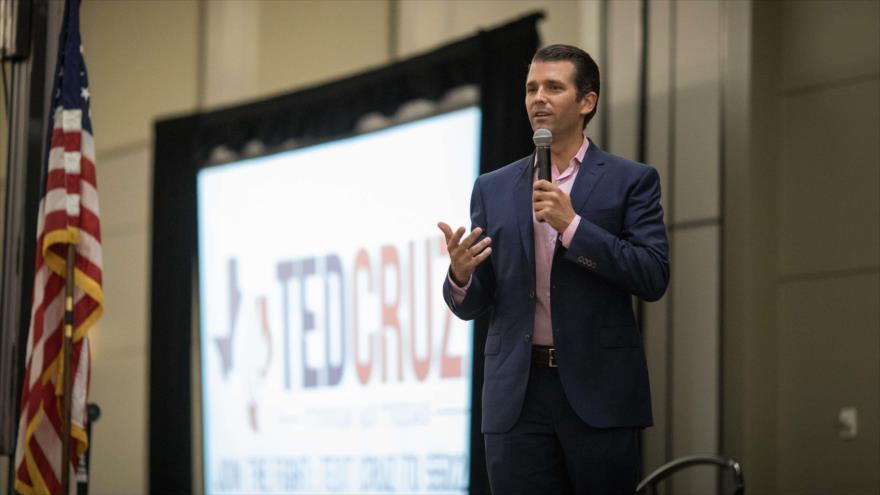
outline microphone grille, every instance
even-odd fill
[[[542,147],[549,147],[552,143],[552,134],[550,130],[544,128],[540,128],[534,132],[533,139],[535,146]]]

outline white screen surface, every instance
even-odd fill
[[[480,112],[474,107],[363,135],[284,153],[205,169],[198,175],[198,205],[204,490],[209,493],[458,493],[467,492],[470,424],[471,325],[454,318],[443,303],[441,286],[448,264],[443,238],[435,224],[442,219],[454,227],[468,226],[469,194],[478,169]]]

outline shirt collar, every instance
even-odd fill
[[[573,157],[573,161],[574,159],[578,165],[582,164],[590,143],[586,136],[584,136],[583,141],[579,149]],[[533,161],[533,169],[537,167],[537,157],[536,155]]]
[[[582,164],[590,143],[588,139],[584,136],[582,144],[577,153],[575,154],[574,159],[577,160],[578,164]]]

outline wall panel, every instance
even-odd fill
[[[779,266],[782,276],[880,266],[878,243],[880,236],[880,131],[880,77],[869,80],[788,95],[782,101],[782,118],[780,178],[780,237]]]
[[[605,105],[608,134],[602,144],[608,151],[631,160],[637,160],[639,136],[639,81],[642,58],[641,53],[641,2],[634,1],[608,2],[607,50],[608,60],[604,62],[605,67],[604,88],[603,96]]]
[[[102,233],[105,237],[127,232],[131,233],[133,229],[143,229],[147,224],[151,216],[150,185],[152,181],[152,149],[141,147],[134,147],[116,152],[107,152],[102,154],[96,165],[101,208]]]
[[[260,31],[260,15],[264,7],[263,2],[249,2],[245,0],[230,0],[221,2],[203,2],[200,6],[200,49],[198,90],[200,109],[233,104],[244,98],[252,98],[257,92],[257,68],[260,61],[260,47],[257,41]]]
[[[486,0],[454,1],[442,0],[407,0],[399,2],[399,23],[397,27],[399,51],[398,56],[403,57],[414,55],[455,39],[471,35],[480,28],[486,28],[512,20],[523,15],[539,10],[545,12],[546,18],[538,25],[542,44],[560,43],[577,44],[581,36],[578,24],[581,2],[574,0],[528,0],[508,1]]]
[[[781,32],[780,57],[783,86],[786,90],[807,86],[823,85],[846,79],[868,75],[877,75],[880,69],[880,2],[860,0],[838,0],[832,1],[801,0],[781,2],[783,21],[786,27]]]
[[[296,2],[282,1],[261,2],[259,9],[259,28],[255,38],[249,41],[256,50],[258,58],[255,94],[242,97],[251,98],[284,92],[344,76],[384,64],[388,61],[389,0],[348,0],[332,2],[309,0]]]
[[[147,355],[147,328],[148,316],[146,295],[149,287],[148,268],[149,236],[140,227],[129,232],[103,237],[103,285],[105,297],[105,312],[90,333],[93,346],[93,358],[95,362],[118,353]],[[110,377],[103,375],[97,370],[93,370],[92,383],[99,382]],[[131,399],[144,403],[148,397],[133,397],[128,390],[116,390],[120,394],[129,395]],[[99,404],[106,398],[92,393],[91,399]]]
[[[146,147],[150,134],[153,119],[159,115],[192,111],[196,106],[198,2],[189,0],[174,2],[158,2],[142,0],[121,2],[85,1],[81,9],[82,35],[86,62],[89,73],[95,142],[99,161],[102,151],[119,147],[135,145]]]
[[[92,366],[91,401],[100,404],[102,417],[93,425],[90,443],[92,447],[90,493],[96,495],[122,495],[147,493],[146,453],[147,449],[146,410],[144,403],[147,394],[146,355],[142,352],[116,352],[102,354],[94,360]]]
[[[661,183],[661,201],[668,226],[671,219],[671,191],[669,187],[672,170],[671,164],[670,129],[672,90],[672,74],[671,67],[673,40],[671,33],[673,14],[673,2],[666,0],[651,1],[649,7],[647,78],[646,158],[648,164],[657,168]],[[670,387],[672,383],[667,376],[670,359],[670,297],[668,292],[659,302],[643,304],[643,333],[651,383],[654,426],[643,432],[643,472],[648,473],[666,462],[671,444],[668,440],[670,416],[668,412]]]
[[[673,186],[675,193],[675,222],[681,222],[717,218],[720,212],[720,128],[720,100],[721,96],[720,77],[720,4],[716,2],[694,1],[677,2],[675,69],[676,73],[675,120],[675,182]]]
[[[672,379],[674,386],[670,399],[672,403],[672,458],[686,455],[714,453],[718,450],[719,413],[718,394],[719,366],[718,347],[719,343],[718,324],[720,296],[720,279],[718,255],[720,230],[718,225],[672,231],[674,245],[671,284],[674,318],[672,353],[674,359]],[[705,494],[714,490],[713,470],[676,477],[674,493],[689,494]]]
[[[833,277],[784,283],[779,288],[780,340],[784,345],[780,346],[778,413],[780,455],[778,461],[781,492],[805,494],[845,493],[850,494],[875,493],[880,483],[880,445],[877,441],[880,436],[880,367],[878,363],[880,316],[880,276],[876,271],[872,274]],[[841,407],[857,407],[860,433],[853,440],[841,440],[837,434],[837,416]]]

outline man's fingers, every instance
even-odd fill
[[[491,244],[491,239],[487,237],[465,249],[467,253],[471,258],[480,253],[480,252]]]
[[[491,239],[490,237],[486,237],[475,245],[474,248],[478,252],[491,244]]]
[[[460,261],[466,261],[473,257],[472,252],[482,249],[491,243],[491,239],[487,237],[475,245],[473,245],[475,240],[483,233],[483,229],[479,227],[470,232],[466,238],[462,239],[465,231],[464,227],[460,227],[453,233],[448,225],[439,221],[438,226],[446,238],[448,251],[453,258]]]
[[[473,258],[475,266],[481,263],[492,254],[492,247],[487,247],[481,252],[476,256]]]
[[[464,248],[469,248],[479,236],[482,232],[482,228],[476,227],[461,243]]]
[[[465,231],[464,227],[459,227],[455,232],[452,237],[449,241],[449,245],[450,249],[456,246],[460,243],[460,240]]]
[[[550,182],[545,180],[539,180],[534,183],[533,188],[536,191],[552,191],[556,189],[556,186]]]
[[[554,203],[550,201],[540,201],[533,203],[533,210],[537,213],[538,213],[549,208],[552,208],[554,205]]]
[[[554,201],[558,199],[557,194],[553,191],[535,191],[533,194],[533,202],[536,203],[542,201]]]
[[[545,208],[535,209],[535,218],[540,222],[547,222],[551,210]]]
[[[451,227],[447,224],[443,222],[439,222],[437,225],[438,227],[443,233],[447,243],[448,244],[453,233],[452,232]]]

